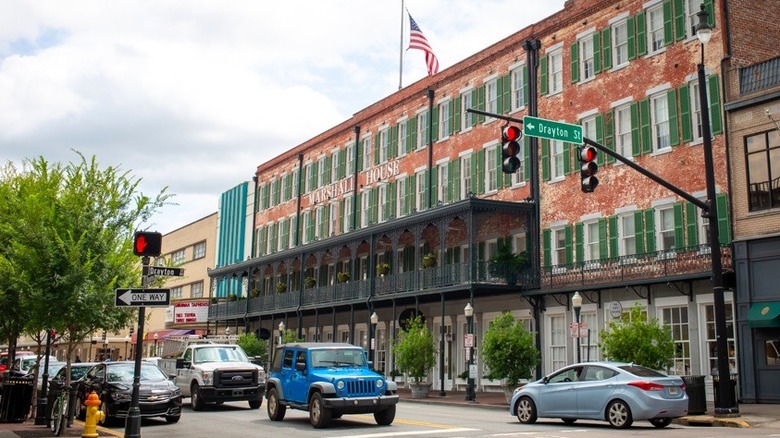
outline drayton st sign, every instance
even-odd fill
[[[582,126],[578,125],[565,123],[529,116],[523,116],[523,134],[526,136],[536,137],[567,142],[577,144],[583,144],[583,131]]]
[[[116,289],[115,306],[120,307],[139,307],[143,306],[154,307],[162,307],[170,305],[170,289],[142,289]]]

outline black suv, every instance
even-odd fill
[[[344,414],[373,413],[378,425],[390,425],[393,421],[399,399],[395,382],[385,380],[384,376],[370,369],[365,352],[362,348],[346,343],[291,343],[277,347],[267,382],[266,394],[268,417],[274,421],[282,421],[287,408],[309,411],[310,423],[316,428],[327,427],[331,419],[338,419]]]

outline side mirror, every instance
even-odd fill
[[[549,378],[546,376],[542,379],[542,383],[547,384],[549,382]]]
[[[177,358],[175,367],[178,369],[185,368],[189,368],[190,366],[190,362],[188,361],[186,361],[182,358]]]
[[[295,369],[298,371],[304,372],[306,369],[306,364],[304,363],[296,363]]]

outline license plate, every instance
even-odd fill
[[[679,393],[679,388],[677,387],[669,387],[669,394],[672,395],[678,395]]]

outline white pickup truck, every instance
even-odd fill
[[[205,343],[191,343],[185,346],[181,354],[173,358],[160,359],[158,363],[167,374],[175,376],[174,381],[181,391],[183,397],[191,397],[192,408],[197,411],[205,409],[206,404],[233,401],[248,401],[250,408],[257,409],[261,407],[265,390],[266,376],[263,367],[252,363],[240,346],[232,344]]]

